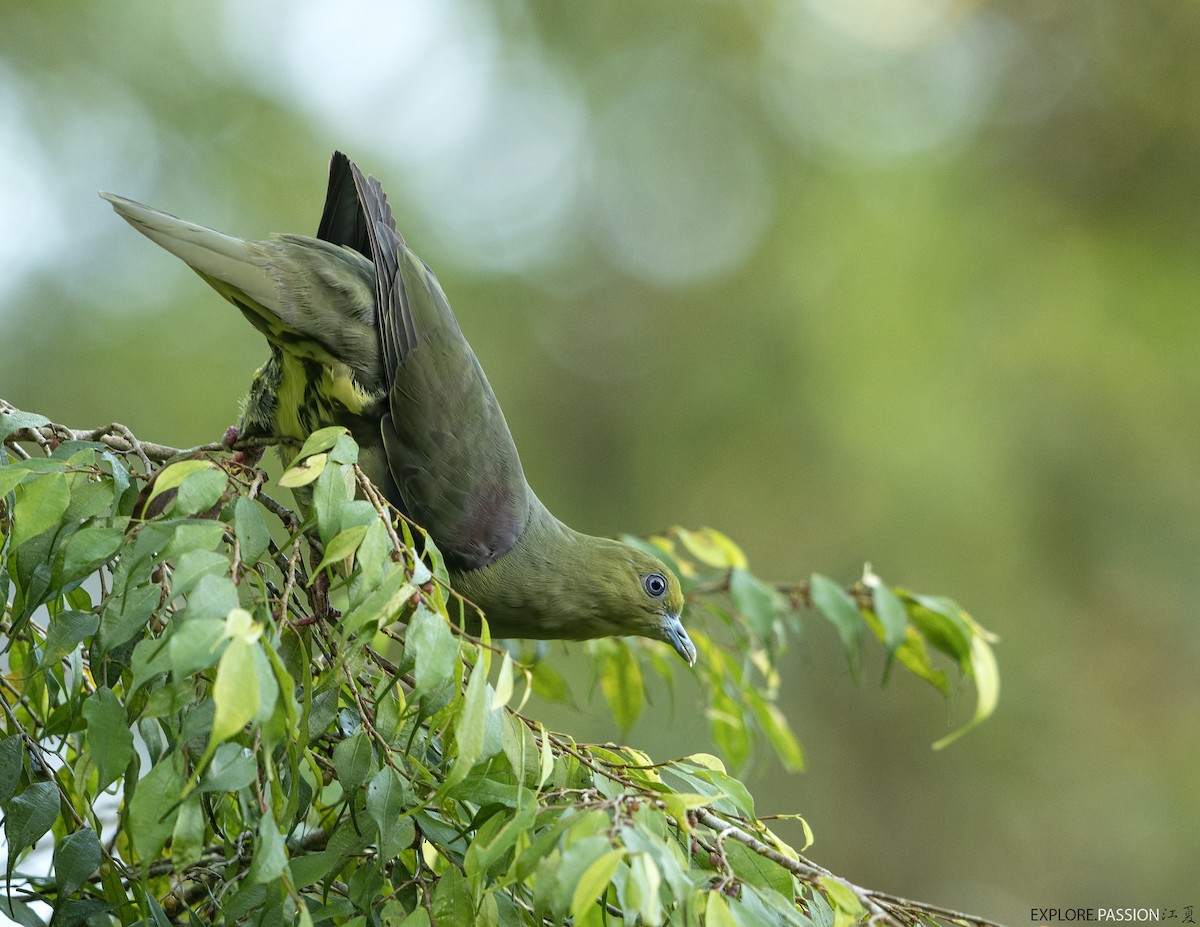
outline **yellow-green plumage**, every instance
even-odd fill
[[[184,261],[245,315],[270,343],[272,356],[255,375],[238,429],[243,436],[280,435],[302,439],[319,428],[336,424],[348,427],[361,448],[360,464],[391,502],[431,532],[444,556],[454,587],[482,607],[497,637],[582,639],[631,634],[666,641],[690,664],[696,652],[678,618],[684,603],[677,578],[658,559],[621,542],[580,534],[554,517],[529,487],[502,411],[433,274],[400,237],[381,188],[338,152],[331,162],[328,193],[317,238],[282,234],[257,243],[231,238],[117,196],[102,194],[126,221]]]

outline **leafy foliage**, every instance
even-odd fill
[[[418,527],[396,518],[356,466],[357,447],[342,430],[313,434],[281,481],[310,499],[304,522],[265,492],[266,476],[241,457],[206,447],[154,470],[172,451],[141,444],[120,426],[84,435],[0,406],[0,548],[7,671],[0,683],[0,797],[8,852],[6,914],[22,923],[78,923],[529,924],[849,924],[869,917],[896,922],[975,919],[853,887],[802,857],[756,817],[753,798],[718,757],[703,753],[661,763],[630,747],[580,744],[521,713],[530,691],[561,692],[561,679],[545,661],[527,666],[489,640],[460,633],[456,621],[471,607],[450,589],[437,547]],[[870,574],[847,590],[821,575],[794,587],[773,587],[752,575],[739,548],[718,532],[677,529],[641,542],[668,556],[684,581],[715,744],[736,769],[762,735],[789,769],[804,762],[797,739],[777,705],[777,660],[804,607],[813,606],[836,626],[855,672],[864,630],[872,632],[899,663],[944,691],[947,676],[930,661],[929,648],[949,654],[980,691],[975,723],[993,710],[998,687],[987,634],[951,602],[890,589]],[[643,709],[645,679],[675,672],[669,649],[650,641],[606,640],[590,644],[606,699],[619,723],[629,726]],[[18,873],[17,863],[52,838],[53,874]],[[29,455],[11,436],[38,443],[42,454]]]

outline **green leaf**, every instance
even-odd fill
[[[685,830],[689,829],[688,816],[689,811],[708,806],[714,803],[714,796],[708,795],[673,792],[661,792],[660,799],[664,806],[665,811]]]
[[[416,587],[406,581],[405,571],[396,566],[360,604],[345,615],[339,624],[340,631],[346,639],[365,629],[370,633],[392,622],[403,610],[416,592]]]
[[[411,788],[394,768],[385,766],[373,776],[367,788],[365,810],[376,826],[379,836],[378,844],[380,857],[385,860],[395,858],[402,851],[411,845],[416,835],[415,826],[411,817],[402,815],[405,807],[414,800]]]
[[[419,906],[401,920],[389,923],[385,916],[381,922],[381,927],[430,927],[430,922],[429,915],[425,908]],[[388,907],[385,905],[385,913]]]
[[[349,434],[344,434],[338,438],[330,453],[330,459],[336,463],[347,464],[353,464],[358,462],[359,450],[358,446]]]
[[[60,895],[70,895],[93,875],[99,867],[102,856],[100,844],[96,834],[87,826],[67,835],[56,844],[53,856],[53,865],[56,884]]]
[[[279,686],[271,662],[262,646],[258,645],[253,648],[253,653],[255,668],[255,674],[258,681],[258,699],[257,710],[253,719],[256,725],[260,726],[266,724],[271,718],[274,713],[280,695]]]
[[[906,641],[896,652],[896,658],[914,675],[928,682],[945,695],[949,690],[946,672],[933,666],[925,642],[916,629],[910,626],[906,633]]]
[[[486,876],[492,867],[523,838],[527,839],[536,819],[539,810],[536,802],[531,801],[516,810],[507,820],[503,815],[496,815],[478,830],[464,858],[464,868],[469,878],[477,882]]]
[[[351,501],[354,491],[353,481],[349,469],[341,465],[326,466],[315,482],[312,492],[312,508],[315,513],[319,534],[322,542],[328,544],[341,527],[343,509]]]
[[[860,676],[861,631],[864,621],[853,599],[843,587],[827,577],[814,573],[811,578],[811,598],[818,611],[835,626],[843,645],[852,678],[857,682]]]
[[[283,837],[276,822],[270,814],[265,814],[259,819],[258,832],[255,843],[252,863],[247,878],[249,882],[263,884],[275,881],[283,874],[287,867],[288,859],[287,852]]]
[[[514,677],[513,662],[510,654],[505,651],[497,677],[497,681],[490,705],[491,711],[497,711],[506,706],[512,697],[514,689]],[[519,712],[521,706],[517,706]]]
[[[59,472],[51,472],[23,482],[14,489],[15,501],[11,542],[13,548],[19,548],[28,540],[57,525],[70,503],[70,489],[66,474]]]
[[[330,426],[316,431],[310,434],[289,466],[294,467],[300,461],[315,454],[330,450],[336,445],[341,437],[349,434],[348,430],[341,426]]]
[[[365,732],[359,731],[338,743],[333,752],[333,763],[338,780],[346,791],[353,791],[367,781],[375,762],[373,749],[370,738]]]
[[[10,800],[5,810],[4,829],[8,847],[8,867],[10,872],[18,855],[33,845],[50,830],[58,816],[60,807],[60,795],[57,787],[53,781],[39,781],[31,784],[22,792]]]
[[[111,478],[106,476],[96,479],[81,479],[82,474],[75,474],[68,477],[71,487],[71,501],[64,515],[64,520],[82,522],[102,513],[109,513],[113,502],[114,488]]]
[[[431,905],[432,913],[432,923],[436,925],[468,925],[474,923],[474,912],[471,891],[464,877],[456,867],[450,865],[441,876],[435,889]]]
[[[145,866],[156,860],[175,827],[175,815],[179,813],[179,798],[184,790],[185,759],[180,749],[159,762],[134,785],[133,794],[125,819],[133,846]]]
[[[290,861],[289,866],[295,889],[304,889],[329,875],[332,870],[339,868],[344,861],[337,853],[326,851],[321,851],[294,856]]]
[[[186,613],[187,621],[208,620],[222,620],[239,605],[238,590],[231,578],[223,572],[217,574],[208,573],[200,577],[188,595]]]
[[[88,575],[101,565],[112,559],[125,542],[125,536],[122,528],[115,526],[89,526],[81,529],[72,535],[65,543],[61,582],[65,584]]]
[[[608,836],[592,832],[597,823],[591,815],[580,815],[571,820],[562,842],[565,847],[560,853],[556,850],[540,858],[534,881],[535,895],[535,908],[547,908],[557,918],[570,912],[575,890],[585,871],[612,848]]]
[[[239,496],[235,505],[234,514],[235,535],[239,543],[241,559],[243,563],[252,564],[257,562],[267,550],[271,539],[261,507],[252,499],[247,496]]]
[[[88,746],[97,767],[98,774],[97,791],[103,790],[124,772],[133,756],[134,749],[133,738],[124,708],[114,693],[108,687],[101,687],[83,702],[82,712],[87,724]]]
[[[27,477],[30,476],[30,470],[15,466],[0,466],[0,498],[6,495],[11,491]],[[0,424],[4,419],[0,417]],[[0,448],[0,454],[4,449]]]
[[[102,654],[108,652],[129,640],[142,629],[159,604],[160,588],[156,585],[146,585],[131,589],[123,594],[114,593],[107,599],[98,631],[98,638]]]
[[[809,914],[815,927],[834,927],[835,921],[835,914],[824,895],[818,891],[814,891],[808,901]]]
[[[958,606],[950,600],[940,597],[912,595],[913,604],[909,609],[909,617],[930,645],[957,660],[964,666],[968,665],[971,654],[971,632],[963,621]]]
[[[735,841],[731,840],[725,843],[726,856],[736,875],[746,882],[790,899],[795,895],[794,878],[790,872],[771,860]]]
[[[226,742],[220,745],[216,750],[197,789],[200,793],[216,791],[227,792],[236,792],[251,785],[257,777],[258,770],[254,755],[250,750],[235,743]]]
[[[227,488],[229,480],[223,470],[215,468],[191,474],[180,484],[172,509],[173,513],[191,515],[209,510],[216,505]]]
[[[718,757],[705,753],[695,753],[682,758],[681,762],[686,762],[705,769],[725,774],[727,770],[724,764]]]
[[[699,770],[694,774],[699,778],[712,784],[728,797],[738,811],[748,819],[753,820],[755,816],[753,797],[741,781],[723,772],[715,770]]]
[[[555,702],[566,702],[570,697],[570,689],[563,675],[543,659],[532,666],[532,687],[535,694],[546,701]]]
[[[779,593],[744,569],[734,567],[730,573],[730,594],[734,608],[746,618],[751,629],[760,640],[769,640],[774,632],[775,622],[783,610],[783,601]]]
[[[360,546],[356,560],[357,569],[360,577],[361,588],[351,590],[351,608],[356,607],[367,590],[373,590],[382,582],[385,570],[391,566],[390,557],[392,546],[383,519],[375,518],[368,526],[367,532]]]
[[[73,610],[67,610],[53,617],[48,627],[42,655],[42,666],[49,666],[57,662],[75,650],[82,642],[96,633],[99,625],[99,619],[95,614]]]
[[[906,637],[908,625],[907,612],[901,599],[887,586],[880,582],[872,588],[872,598],[874,610],[884,630],[884,643],[890,655],[902,645]]]
[[[216,465],[212,460],[205,458],[193,458],[170,463],[159,471],[154,478],[154,490],[149,498],[148,502],[152,500],[166,490],[178,488],[189,476],[197,473],[216,469]]]
[[[645,689],[639,661],[632,649],[623,638],[598,641],[596,647],[601,658],[598,669],[601,688],[619,726],[624,730],[630,729],[642,712],[645,702]]]
[[[375,507],[364,499],[352,499],[342,507],[340,529],[344,531],[354,527],[369,527],[381,521]]]
[[[171,836],[171,860],[174,871],[178,874],[198,862],[203,857],[206,820],[203,805],[197,795],[192,795],[180,804]]]
[[[220,647],[225,637],[226,621],[213,618],[190,618],[174,627],[165,644],[167,664],[176,678],[180,680],[199,670],[209,668],[216,665],[222,652]],[[156,659],[153,668],[157,669],[160,662]]]
[[[663,918],[660,893],[662,876],[656,862],[649,853],[642,852],[633,855],[630,859],[630,870],[622,905],[628,910],[637,911],[645,927],[659,927]]]
[[[723,685],[712,688],[709,693],[710,705],[708,713],[711,734],[715,742],[728,758],[734,768],[739,770],[749,757],[752,745],[747,730],[744,705],[729,696]]]
[[[0,805],[6,804],[19,785],[24,763],[24,742],[21,734],[14,734],[0,740]]]
[[[192,551],[214,551],[223,544],[226,526],[220,521],[208,519],[193,519],[175,520],[170,527],[170,540],[162,550],[161,559],[175,560]]]
[[[626,853],[623,848],[616,848],[609,851],[596,859],[590,864],[576,883],[572,896],[570,909],[573,917],[578,922],[595,907],[598,899],[602,898],[617,868],[625,857]]]
[[[0,441],[19,430],[28,429],[37,429],[51,424],[49,419],[42,415],[15,409],[2,409],[0,413]]]
[[[227,555],[213,551],[200,549],[193,549],[181,555],[172,576],[171,591],[174,596],[185,595],[205,576],[219,577],[227,574],[231,565]]]
[[[450,680],[457,664],[459,644],[446,619],[440,615],[421,605],[417,610],[410,622],[405,637],[405,659],[414,661],[414,696],[422,695],[440,687]]]

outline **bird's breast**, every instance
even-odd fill
[[[275,424],[280,434],[302,440],[315,431],[333,424],[346,426],[360,444],[364,439],[377,441],[378,415],[375,411],[381,397],[361,386],[348,366],[343,364],[331,365],[283,353]]]

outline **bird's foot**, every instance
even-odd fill
[[[255,468],[264,454],[265,448],[257,447],[236,451],[233,457],[234,461],[248,468]],[[241,437],[240,431],[237,426],[231,425],[226,429],[221,442],[223,446],[232,450]]]

